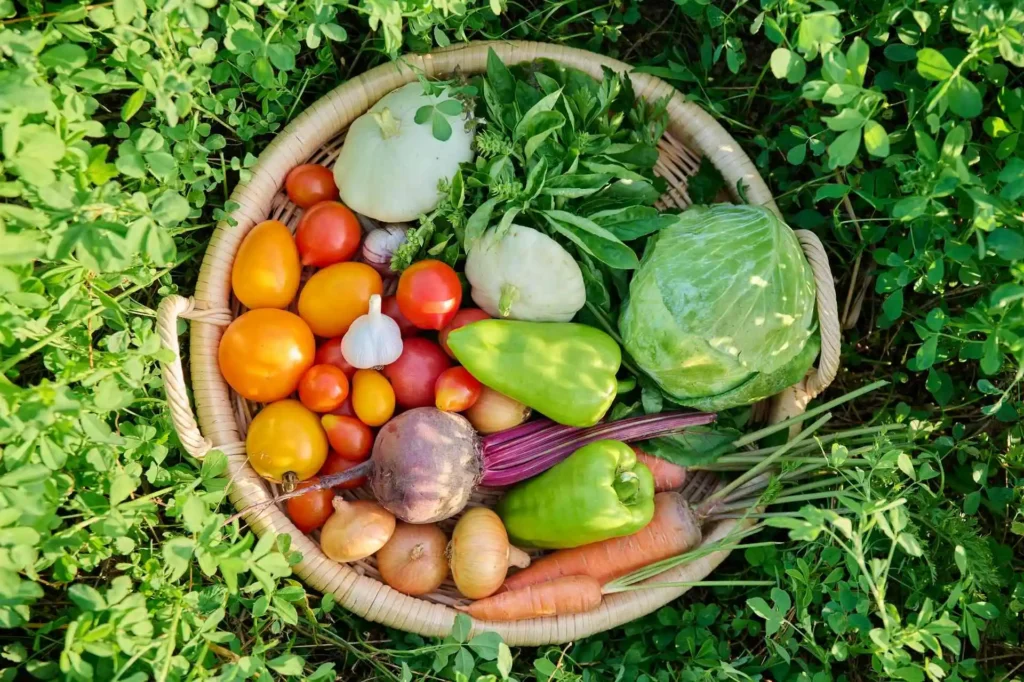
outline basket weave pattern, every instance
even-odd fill
[[[232,483],[228,497],[239,510],[269,500],[275,491],[248,466],[244,445],[245,432],[257,408],[230,390],[219,371],[216,353],[222,330],[243,310],[231,294],[230,273],[237,248],[252,226],[273,217],[294,230],[301,213],[282,192],[286,172],[303,162],[330,164],[337,157],[347,126],[385,94],[422,74],[434,78],[458,71],[468,74],[484,71],[489,47],[509,65],[546,57],[601,78],[602,65],[623,73],[631,69],[624,63],[592,53],[544,43],[496,42],[471,44],[424,55],[413,55],[368,71],[333,90],[287,126],[266,149],[252,169],[252,180],[236,189],[231,198],[240,207],[213,234],[201,267],[194,298],[170,296],[159,305],[157,325],[163,343],[175,356],[162,367],[172,418],[184,449],[198,458],[215,448],[227,454]],[[406,597],[380,582],[373,560],[344,565],[324,557],[315,541],[297,530],[280,507],[270,505],[245,516],[255,533],[290,533],[293,546],[304,558],[294,569],[303,582],[320,591],[333,593],[342,606],[372,621],[431,637],[448,634],[457,612],[450,606],[458,596],[449,582],[429,598]],[[630,75],[637,96],[653,101],[670,94],[668,131],[660,143],[655,172],[670,185],[658,208],[684,208],[690,204],[686,182],[698,169],[701,157],[706,155],[722,174],[733,197],[741,182],[748,201],[778,211],[769,191],[748,157],[716,121],[657,77],[636,73]],[[495,630],[512,646],[561,643],[606,630],[651,612],[686,592],[686,588],[662,587],[608,595],[598,609],[582,614],[509,623],[474,623],[474,630]],[[816,278],[822,346],[818,365],[801,384],[788,389],[771,401],[771,420],[776,421],[802,412],[808,401],[832,380],[839,366],[839,327],[834,285],[824,249],[812,232],[796,231]],[[728,554],[717,552],[657,576],[651,582],[684,582],[704,579]],[[178,336],[178,317],[191,320],[191,374],[198,424],[189,404]],[[711,475],[693,476],[682,493],[694,502],[705,497],[718,483]],[[705,544],[725,537],[737,522],[727,520],[705,530]],[[481,489],[470,503],[492,505],[497,493]]]

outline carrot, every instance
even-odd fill
[[[633,448],[637,456],[637,460],[647,466],[654,478],[656,492],[662,492],[681,488],[688,478],[688,470],[684,467],[677,465],[662,458],[651,455],[634,446]]]
[[[655,513],[651,523],[636,533],[570,549],[555,551],[533,562],[531,566],[508,577],[503,586],[503,590],[514,591],[568,576],[587,576],[602,584],[653,563],[685,552],[700,543],[702,538],[700,519],[681,495],[673,491],[655,495]]]
[[[592,577],[579,575],[562,577],[518,590],[504,592],[473,602],[462,609],[475,619],[487,621],[513,621],[541,617],[582,613],[598,607],[602,600],[602,584]]]

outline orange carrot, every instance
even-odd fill
[[[593,609],[600,605],[602,598],[602,584],[590,576],[568,576],[526,587],[521,590],[503,592],[474,602],[463,608],[473,618],[485,621],[513,621],[541,617],[582,613]]]
[[[636,533],[570,549],[555,551],[533,562],[532,566],[507,577],[502,590],[514,591],[563,577],[585,575],[602,584],[653,563],[685,552],[699,544],[702,538],[700,520],[683,497],[676,492],[660,493],[655,496],[655,513],[651,523]]]
[[[688,470],[684,467],[680,466],[662,458],[651,455],[634,446],[633,448],[636,454],[637,460],[647,466],[654,478],[656,492],[663,492],[681,488],[688,478]]]

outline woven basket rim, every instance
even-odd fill
[[[197,457],[213,448],[226,453],[231,482],[229,497],[238,510],[269,499],[267,485],[248,466],[237,416],[248,414],[248,406],[231,392],[217,369],[217,348],[223,328],[231,321],[230,272],[235,252],[249,229],[268,216],[274,196],[281,190],[287,170],[303,162],[386,93],[424,73],[428,78],[453,71],[456,66],[469,73],[482,72],[488,49],[493,48],[506,63],[522,63],[545,57],[600,77],[601,67],[630,73],[630,65],[594,53],[553,44],[515,41],[486,41],[454,46],[424,55],[411,54],[350,79],[317,101],[276,136],[251,169],[252,180],[237,187],[230,198],[240,206],[214,231],[203,260],[193,300],[170,296],[159,306],[157,326],[165,346],[172,350],[176,359],[162,366],[173,421],[185,448]],[[245,517],[257,536],[267,532],[292,534],[292,548],[302,553],[303,559],[294,569],[299,578],[321,592],[333,594],[341,605],[366,619],[426,636],[443,636],[450,631],[458,612],[450,607],[403,595],[351,568],[325,558],[318,545],[295,528],[279,508],[271,504]],[[668,133],[688,148],[709,158],[722,174],[734,199],[742,181],[747,201],[779,213],[769,189],[739,145],[710,115],[654,75],[629,73],[636,95],[651,100],[670,95]],[[510,645],[537,645],[562,643],[600,632],[646,615],[684,593],[688,588],[662,587],[610,595],[595,612],[509,623],[473,623],[473,631],[497,631]],[[838,368],[839,327],[834,288],[824,250],[814,234],[796,231],[812,267],[819,290],[818,313],[823,342],[819,366],[804,382],[783,392],[772,402],[773,422],[803,412],[807,402],[833,378]],[[705,578],[729,553],[719,551],[660,575],[651,582],[691,582]],[[198,425],[189,406],[177,338],[177,317],[192,319],[190,352],[192,384],[198,416]],[[726,520],[709,529],[701,546],[724,538],[738,522]]]

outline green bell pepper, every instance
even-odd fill
[[[496,510],[503,522],[513,543],[545,549],[571,548],[637,532],[652,520],[654,513],[654,481],[650,470],[637,460],[633,449],[620,441],[604,440],[583,447],[549,470],[512,488],[499,503]]]
[[[447,343],[456,358],[473,376],[487,386],[520,402],[558,423],[576,427],[589,427],[600,421],[610,407],[617,393],[616,375],[621,362],[621,350],[613,338],[601,330],[582,324],[550,322],[532,322],[501,320],[482,320],[454,330],[447,336]]]

